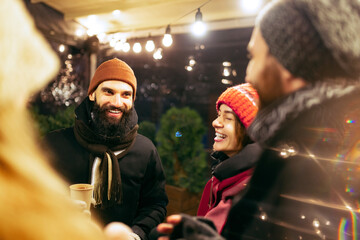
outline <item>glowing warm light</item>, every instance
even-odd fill
[[[155,47],[154,41],[152,40],[148,40],[146,43],[145,47],[146,51],[150,52],[154,51]]]
[[[129,52],[131,47],[130,48],[130,44],[127,42],[125,42],[122,47],[122,50],[125,52]]]
[[[96,24],[97,20],[97,16],[95,15],[89,15],[87,18],[88,25],[89,24]]]
[[[81,28],[80,28],[75,31],[75,35],[79,37],[84,36],[85,32],[85,30]]]
[[[195,36],[200,37],[204,35],[205,35],[206,29],[206,25],[204,23],[202,19],[202,14],[200,10],[199,8],[195,16],[195,22],[192,26],[192,31]]]
[[[234,83],[230,80],[226,79],[222,79],[221,82],[226,85],[230,85]]]
[[[115,46],[118,41],[116,39],[112,38],[109,43],[109,44],[111,47],[115,47]]]
[[[170,26],[169,24],[166,28],[166,29],[162,42],[165,47],[168,47],[172,45],[173,41],[171,34],[171,31]]]
[[[260,9],[262,4],[263,4],[263,0],[240,0],[240,5],[243,10],[248,13],[255,13]]]
[[[225,67],[231,67],[231,62],[226,61],[221,64]]]
[[[229,68],[227,67],[226,66],[223,70],[223,76],[227,77],[230,76],[231,72]]]
[[[200,37],[205,35],[206,29],[206,25],[201,21],[196,21],[192,26],[192,32],[195,36]]]
[[[106,33],[102,32],[102,33],[97,34],[97,38],[99,39],[99,42],[104,43],[105,42],[107,37]]]
[[[260,218],[262,220],[267,220],[267,215],[265,213],[261,213]]]
[[[237,76],[237,72],[234,68],[232,71],[232,74],[235,78]]]
[[[168,47],[172,45],[173,41],[171,34],[165,34],[163,39],[162,42],[165,47]]]
[[[188,71],[192,71],[194,69],[190,66],[186,66],[185,69]]]
[[[319,220],[315,219],[313,221],[313,225],[315,228],[319,228],[320,224]]]
[[[104,31],[102,30],[103,28],[99,25],[94,25],[96,24],[92,25],[91,24],[91,28],[87,30],[87,34],[88,36],[92,36],[100,34],[100,33]]]
[[[158,60],[162,59],[162,50],[163,49],[159,48],[154,52],[153,57],[154,59]]]
[[[135,42],[137,43],[134,43],[133,47],[133,51],[136,53],[140,53],[142,51],[142,47],[140,43],[139,42]]]
[[[117,52],[118,51],[122,50],[123,46],[123,43],[119,41],[115,43],[114,48]]]
[[[189,66],[194,66],[196,63],[197,62],[193,59],[190,59],[189,62]]]
[[[65,50],[65,45],[64,44],[60,44],[58,49],[59,51],[59,52],[63,53]]]
[[[112,12],[113,16],[118,17],[121,15],[121,11],[119,10],[115,10]]]

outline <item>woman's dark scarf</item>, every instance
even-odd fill
[[[126,127],[125,137],[106,137],[95,133],[91,126],[92,124],[91,113],[94,103],[87,98],[75,109],[76,116],[74,130],[75,136],[78,142],[91,153],[90,156],[90,166],[92,166],[96,157],[102,158],[99,168],[99,179],[96,180],[94,184],[94,197],[96,204],[95,206],[99,206],[102,208],[107,208],[117,203],[121,203],[122,199],[121,177],[118,159],[125,155],[131,147],[137,134],[138,125],[137,124],[138,120],[137,113],[133,107],[130,112],[129,123]],[[118,151],[123,150],[119,155],[115,156],[114,151]]]

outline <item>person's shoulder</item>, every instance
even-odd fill
[[[49,140],[53,139],[64,138],[70,138],[74,137],[73,127],[69,127],[67,128],[63,128],[54,130],[50,132],[45,135],[45,139]]]
[[[138,133],[136,137],[136,143],[140,144],[144,146],[151,147],[155,147],[152,141],[147,137],[143,135]]]

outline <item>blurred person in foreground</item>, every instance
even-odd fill
[[[97,68],[88,88],[88,95],[75,110],[76,117],[74,126],[54,131],[47,134],[45,140],[54,156],[54,166],[71,184],[78,183],[91,183],[94,187],[94,193],[95,207],[91,209],[92,216],[98,219],[104,225],[115,221],[124,223],[132,227],[134,239],[146,240],[150,231],[163,221],[166,215],[166,208],[168,200],[165,190],[165,178],[163,168],[157,150],[151,141],[146,137],[137,133],[138,125],[138,118],[134,105],[136,95],[137,81],[133,71],[126,63],[115,58],[104,62]]]
[[[260,146],[252,141],[247,134],[246,130],[253,120],[258,110],[256,103],[258,102],[258,97],[257,93],[250,84],[246,83],[235,86],[229,88],[220,95],[216,103],[216,107],[218,116],[212,123],[215,133],[212,156],[212,176],[205,186],[198,209],[197,216],[202,216],[208,219],[212,220],[218,232],[221,232],[226,221],[227,216],[231,206],[232,198],[237,194],[244,190],[253,172],[255,164],[261,152]]]
[[[159,231],[170,235],[170,239],[277,239],[359,239],[359,202],[360,198],[359,177],[359,169],[360,107],[360,2],[356,0],[280,0],[269,3],[257,18],[254,30],[248,46],[250,61],[247,68],[246,81],[252,84],[259,94],[260,110],[248,130],[250,137],[264,148],[247,189],[245,193],[235,197],[221,236],[206,224],[186,215],[176,215],[168,217],[168,222],[158,226]]]
[[[48,83],[51,78],[58,72],[59,62],[57,57],[48,44],[35,27],[33,20],[27,11],[22,1],[14,0],[1,0],[0,5],[0,56],[3,60],[0,66],[0,157],[0,239],[5,240],[15,239],[30,240],[47,240],[82,239],[93,240],[108,239],[105,235],[116,236],[123,240],[129,240],[125,224],[115,223],[107,228],[105,234],[98,225],[79,209],[77,205],[70,199],[68,185],[52,170],[39,147],[36,140],[38,136],[34,129],[34,124],[27,110],[28,99]]]

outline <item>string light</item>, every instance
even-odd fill
[[[64,44],[60,44],[58,49],[59,51],[59,52],[63,53],[65,50],[65,45]]]
[[[129,52],[130,50],[130,44],[127,42],[125,42],[122,47],[122,50],[125,52]]]
[[[163,38],[162,42],[165,47],[168,47],[172,45],[173,41],[171,34],[170,25],[167,25],[164,37]]]
[[[140,53],[142,51],[142,47],[140,43],[139,42],[135,42],[137,43],[134,43],[133,47],[133,51],[136,53]]]
[[[200,10],[200,8],[198,8],[198,9],[195,16],[195,22],[192,26],[192,31],[195,36],[200,37],[204,35],[206,31],[206,27],[202,19],[202,14]]]
[[[155,47],[155,44],[153,40],[151,39],[149,39],[146,43],[145,47],[146,51],[150,52],[154,51]],[[149,38],[151,38],[151,36],[149,33]]]
[[[162,59],[162,48],[159,48],[154,52],[153,57],[155,60],[159,60]]]

